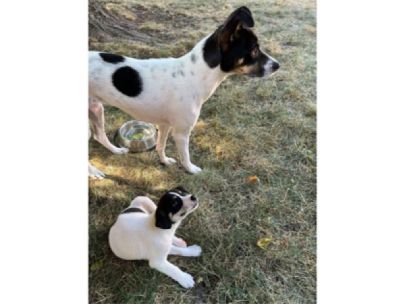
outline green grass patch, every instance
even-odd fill
[[[89,289],[90,303],[316,303],[316,39],[315,1],[278,0],[274,1],[248,1],[256,22],[255,30],[263,47],[280,62],[281,68],[271,79],[251,79],[247,77],[229,77],[204,106],[198,123],[191,136],[191,160],[204,170],[199,175],[189,175],[178,165],[164,167],[159,164],[157,153],[153,151],[136,154],[114,155],[94,141],[90,141],[90,161],[109,175],[106,180],[89,182]],[[143,58],[169,56],[176,57],[185,53],[200,39],[214,30],[234,8],[247,3],[240,1],[134,1],[100,1],[90,0],[90,14],[100,22],[90,27],[89,48]],[[185,290],[165,275],[149,268],[146,261],[124,261],[114,257],[108,246],[107,232],[118,214],[137,195],[147,195],[156,201],[167,188],[182,185],[197,195],[201,203],[199,209],[184,221],[178,232],[190,244],[198,244],[204,249],[200,258],[170,257],[171,261],[194,276],[197,283],[194,289]],[[106,107],[106,134],[112,139],[118,127],[131,118],[120,110]],[[168,140],[167,155],[178,158],[173,141]],[[260,238],[271,238],[268,248],[263,249],[256,245]],[[260,182],[253,184],[247,183],[248,176],[257,176]]]

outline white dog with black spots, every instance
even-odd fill
[[[260,77],[271,74],[279,68],[278,62],[260,49],[257,37],[253,32],[254,21],[250,10],[245,7],[240,7],[231,14],[223,24],[218,27],[216,31],[198,42],[192,50],[180,58],[137,59],[101,52],[89,52],[89,115],[94,138],[112,152],[116,154],[128,153],[128,149],[114,146],[106,136],[104,128],[104,115],[103,104],[114,106],[129,114],[136,119],[152,123],[158,126],[158,136],[156,149],[159,155],[160,162],[166,165],[174,164],[176,160],[165,155],[166,142],[170,131],[174,139],[183,167],[190,173],[197,173],[202,170],[191,162],[189,152],[189,142],[190,134],[198,119],[203,104],[215,91],[222,81],[230,75],[239,74]],[[89,175],[96,178],[103,178],[105,174],[89,163]]]

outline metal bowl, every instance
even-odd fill
[[[156,128],[151,124],[140,121],[132,120],[123,124],[118,130],[115,139],[116,144],[121,147],[126,147],[132,152],[141,152],[150,150],[156,146]]]

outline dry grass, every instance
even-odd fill
[[[316,119],[315,90],[316,64],[315,50],[316,30],[314,1],[278,0],[274,1],[251,1],[247,4],[254,14],[257,32],[263,46],[281,63],[281,70],[271,79],[251,79],[244,77],[231,77],[224,82],[202,109],[200,120],[191,137],[191,155],[193,161],[205,170],[199,175],[189,175],[178,165],[167,168],[160,165],[156,152],[124,155],[114,155],[94,141],[90,141],[90,160],[111,177],[101,181],[89,181],[90,229],[90,303],[316,303]],[[99,18],[96,26],[90,26],[90,48],[139,57],[179,56],[188,50],[201,38],[212,31],[233,9],[247,3],[239,1],[155,1],[129,1],[90,1],[90,21]],[[198,282],[193,290],[185,290],[169,278],[151,269],[143,261],[131,262],[120,260],[112,255],[107,242],[107,234],[118,213],[137,195],[147,195],[156,200],[166,189],[180,184],[196,194],[201,200],[200,208],[184,222],[178,233],[190,243],[197,243],[204,249],[201,258],[170,257],[171,261],[193,275]],[[106,115],[107,133],[112,138],[116,129],[130,117],[116,109],[108,108]],[[256,244],[261,237],[271,237],[271,242],[267,250],[260,249]],[[261,183],[251,185],[246,182],[246,177],[256,175]],[[167,152],[168,156],[177,156],[174,145],[170,140]],[[106,9],[94,14],[95,8]]]

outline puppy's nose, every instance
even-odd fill
[[[272,70],[274,71],[278,70],[280,66],[278,62],[273,62],[272,65]]]
[[[191,195],[190,199],[192,200],[190,201],[195,201],[198,199],[193,195]]]

